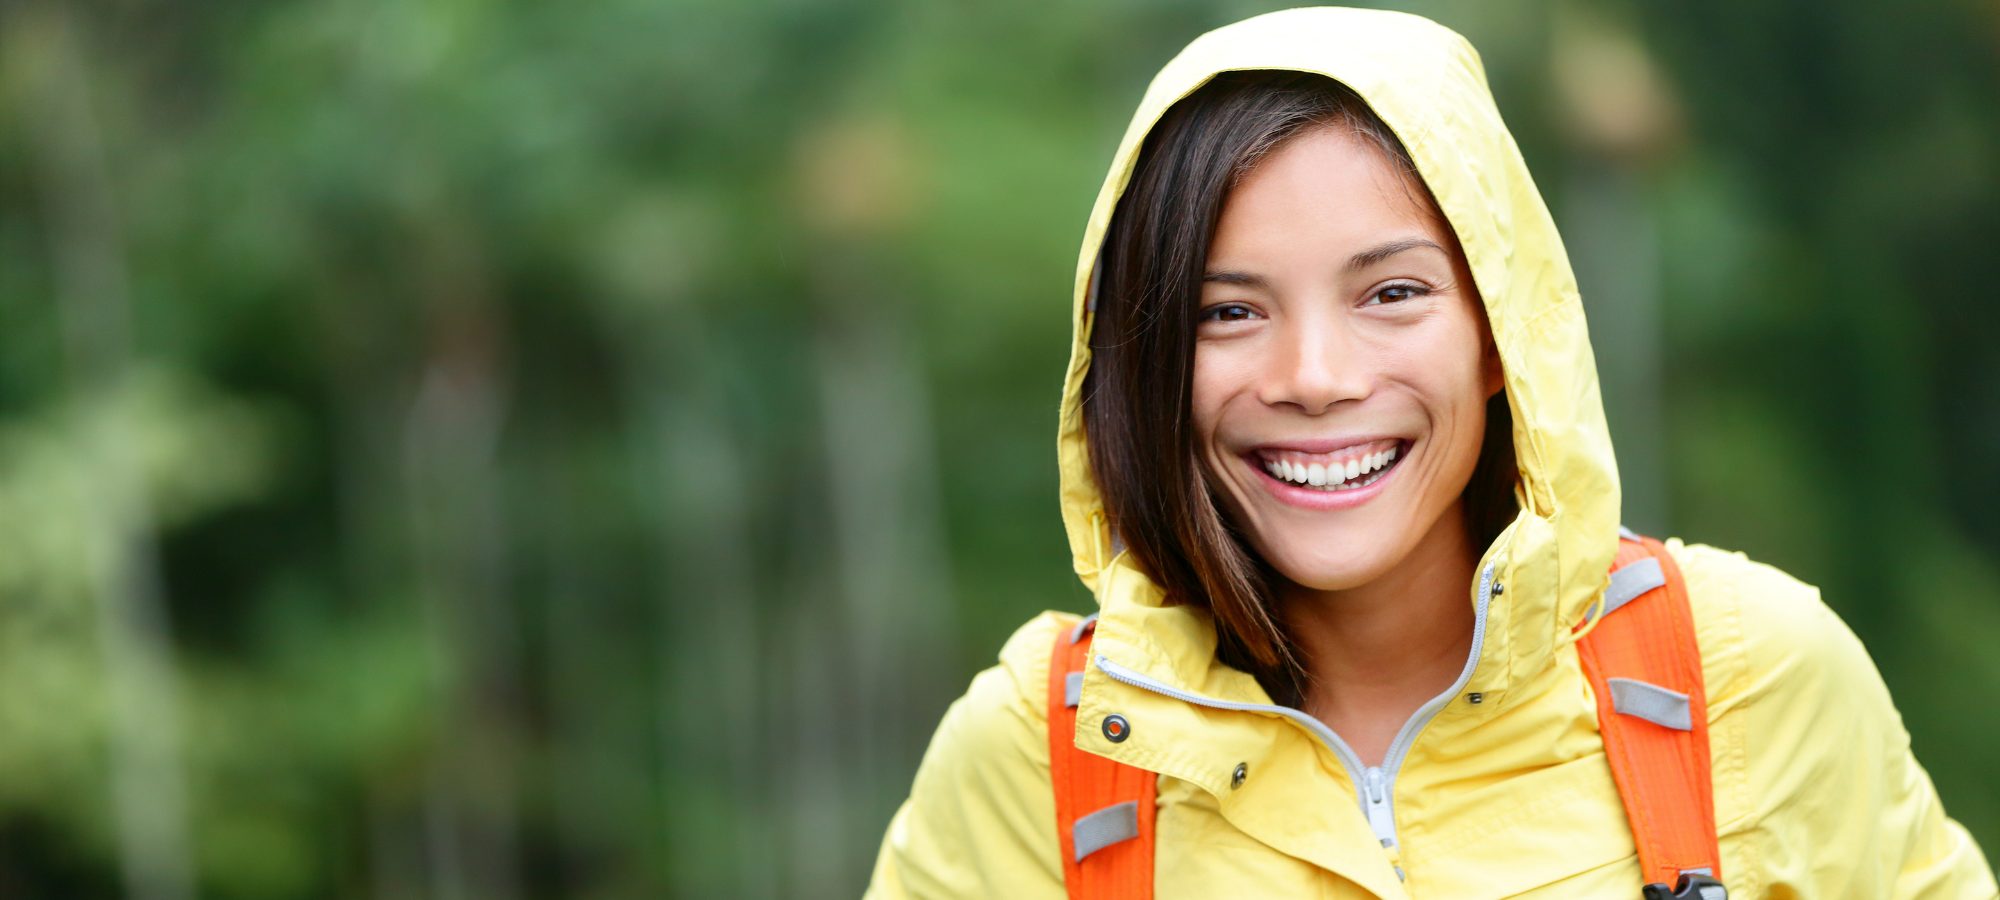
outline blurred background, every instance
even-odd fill
[[[1043,608],[1086,610],[1057,516],[1053,436],[1078,238],[1111,152],[1154,70],[1198,32],[1286,3],[1161,0],[993,2],[334,0],[288,3],[0,2],[0,875],[3,897],[428,898],[855,897],[937,717],[1016,625]],[[1818,585],[1874,653],[1949,811],[2000,852],[2000,716],[2000,351],[2000,7],[1987,0],[1708,0],[1511,3],[1401,3],[1468,34],[1565,236],[1589,307],[1634,527],[1741,549]]]

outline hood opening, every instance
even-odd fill
[[[1560,238],[1488,91],[1477,55],[1460,36],[1418,16],[1369,10],[1307,7],[1259,16],[1202,35],[1154,78],[1121,143],[1087,224],[1074,287],[1072,354],[1064,389],[1058,443],[1063,512],[1078,575],[1097,595],[1108,632],[1116,633],[1119,606],[1161,607],[1201,590],[1220,619],[1230,619],[1217,649],[1233,666],[1266,673],[1283,668],[1287,647],[1231,647],[1228,631],[1269,628],[1256,587],[1270,576],[1230,533],[1185,455],[1184,416],[1105,416],[1097,404],[1142,390],[1186,408],[1192,347],[1185,329],[1151,327],[1098,292],[1120,289],[1134,254],[1156,253],[1185,276],[1204,256],[1173,249],[1207,242],[1237,167],[1200,157],[1170,161],[1201,173],[1192,201],[1167,202],[1138,170],[1138,162],[1165,129],[1190,127],[1176,104],[1229,72],[1275,69],[1329,82],[1353,95],[1403,151],[1463,250],[1501,362],[1504,388],[1488,405],[1487,443],[1474,484],[1516,483],[1520,513],[1503,490],[1487,491],[1466,506],[1469,529],[1479,542],[1512,524],[1505,547],[1489,551],[1512,588],[1508,596],[1511,639],[1492,643],[1506,653],[1546,653],[1599,589],[1616,543],[1617,480],[1579,299]],[[1297,114],[1298,104],[1280,100],[1222,113],[1233,118],[1193,124],[1248,135],[1232,147],[1212,143],[1207,151],[1254,161],[1291,134],[1269,117]],[[1147,516],[1122,497],[1107,499],[1096,479],[1151,453],[1148,471],[1165,473],[1180,495]],[[1130,349],[1136,340],[1162,365],[1095,370],[1093,359]],[[1147,547],[1222,547],[1206,559],[1135,559]],[[1086,439],[1092,421],[1112,436]],[[1114,579],[1105,576],[1114,565],[1132,570]]]

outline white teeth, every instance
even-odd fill
[[[1350,489],[1371,484],[1380,477],[1380,473],[1398,458],[1398,447],[1393,446],[1388,449],[1368,454],[1342,462],[1326,463],[1309,463],[1291,460],[1264,461],[1264,468],[1273,477],[1290,483],[1332,490]]]

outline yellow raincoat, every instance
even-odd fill
[[[1083,681],[1075,739],[1083,749],[1158,773],[1157,897],[1638,897],[1641,879],[1630,829],[1597,730],[1596,708],[1569,636],[1603,589],[1619,532],[1619,485],[1578,290],[1552,220],[1492,102],[1477,53],[1461,36],[1419,17],[1387,12],[1311,7],[1258,16],[1199,37],[1157,75],[1124,137],[1088,221],[1074,287],[1074,334],[1060,412],[1061,505],[1077,572],[1101,606],[1092,664]],[[1479,615],[1470,660],[1457,685],[1418,711],[1379,768],[1364,769],[1331,731],[1275,705],[1252,677],[1217,661],[1211,616],[1195,607],[1169,604],[1107,532],[1084,441],[1079,394],[1087,366],[1091,273],[1117,199],[1132,173],[1144,136],[1166,110],[1218,72],[1245,69],[1293,69],[1328,75],[1358,92],[1403,141],[1463,245],[1503,361],[1520,473],[1522,513],[1485,552],[1467,596]],[[1723,873],[1734,897],[1994,897],[1995,881],[1975,842],[1945,813],[1866,650],[1809,586],[1737,554],[1669,541],[1688,586],[1703,654]],[[1076,617],[1048,612],[1025,625],[947,713],[882,846],[868,896],[1042,898],[1063,895],[1045,729],[1044,691],[1053,637]],[[1111,744],[1097,726],[1111,712],[1130,721],[1130,739]],[[1249,775],[1232,789],[1239,762]]]

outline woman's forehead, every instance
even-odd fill
[[[1387,244],[1409,244],[1397,249],[1419,249],[1426,244],[1441,252],[1455,243],[1420,183],[1404,167],[1372,143],[1340,127],[1317,127],[1296,136],[1274,149],[1245,174],[1226,199],[1209,252],[1211,267],[1226,266],[1241,256],[1242,261],[1299,254],[1363,254]]]

